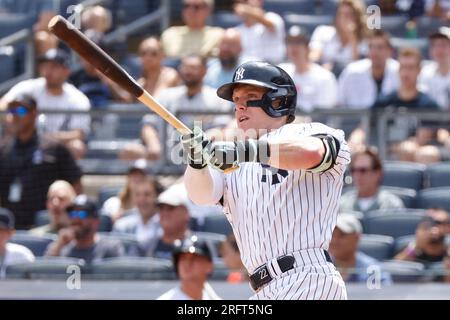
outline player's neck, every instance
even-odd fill
[[[202,300],[203,296],[203,290],[204,284],[202,281],[201,283],[194,281],[183,281],[181,284],[181,290],[187,295],[194,300]]]
[[[307,59],[299,59],[299,60],[295,62],[296,72],[300,74],[302,74],[308,72],[310,69],[311,64],[310,63]]]

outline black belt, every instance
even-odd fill
[[[253,289],[257,291],[264,285],[268,283],[273,279],[269,272],[266,263],[256,269],[254,273],[249,276],[250,283]],[[296,260],[292,255],[285,255],[278,258],[277,262],[282,273],[290,270],[294,268],[294,264]],[[328,252],[324,249],[324,253],[327,261],[332,263],[332,260]]]

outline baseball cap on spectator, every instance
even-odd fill
[[[45,62],[55,62],[60,64],[66,67],[69,67],[70,62],[70,58],[68,54],[64,50],[60,49],[51,49],[38,58],[38,62],[40,63]]]
[[[441,27],[436,31],[430,34],[429,38],[431,39],[442,38],[446,39],[450,41],[450,27],[448,27],[442,26],[444,27]]]
[[[164,204],[172,206],[179,206],[183,205],[187,208],[189,208],[190,204],[189,198],[188,198],[186,189],[183,183],[179,183],[171,186],[166,190],[159,195],[157,201],[158,205]]]
[[[69,217],[73,215],[70,213],[76,213],[85,217],[98,218],[99,218],[99,213],[97,207],[96,202],[88,198],[86,195],[82,194],[77,196],[72,203],[68,206],[67,211],[69,213]]]
[[[286,41],[288,42],[292,42],[303,43],[307,45],[308,45],[310,40],[310,36],[306,29],[302,28],[303,27],[296,25],[292,25],[289,29],[286,36]]]
[[[15,225],[15,221],[14,216],[11,211],[5,208],[0,208],[0,229],[14,229]]]
[[[148,165],[148,163],[146,159],[141,158],[134,161],[130,166],[128,170],[128,174],[138,171],[138,172],[142,172],[144,174],[148,174],[150,169]]]
[[[357,218],[354,215],[350,214],[343,213],[338,215],[337,219],[336,228],[340,229],[343,233],[348,234],[358,233],[362,233],[362,228],[361,224]]]

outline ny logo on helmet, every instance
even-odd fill
[[[234,81],[236,81],[240,80],[244,78],[244,75],[245,69],[241,67],[235,72],[235,76]]]

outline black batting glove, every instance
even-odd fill
[[[207,161],[210,157],[208,151],[211,142],[206,136],[202,130],[198,127],[194,127],[193,132],[188,134],[182,135],[180,139],[183,149],[183,153],[188,165],[195,169],[204,169],[207,165]]]
[[[239,168],[239,163],[248,162],[254,162],[267,163],[269,159],[270,155],[269,145],[268,145],[267,141],[254,140],[250,139],[249,140],[236,142],[213,142],[209,148],[209,155],[208,164],[214,168],[222,172],[230,169]]]

